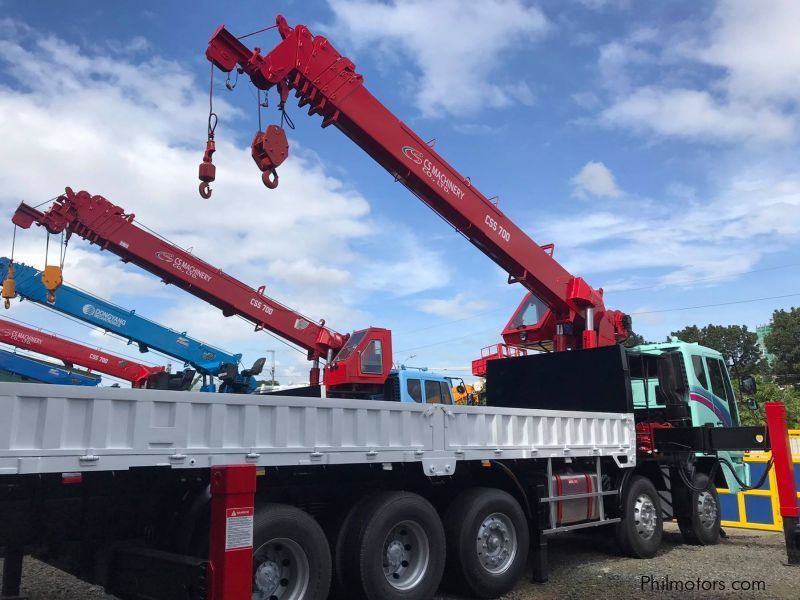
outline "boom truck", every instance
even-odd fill
[[[508,273],[508,283],[521,283],[528,292],[502,333],[505,343],[474,362],[474,374],[485,375],[493,362],[502,359],[525,365],[540,359],[526,355],[528,349],[560,352],[618,345],[631,334],[631,317],[605,307],[602,288],[594,289],[586,281],[568,272],[553,257],[554,244],[538,245],[482,193],[368,91],[353,62],[339,54],[326,37],[313,35],[303,24],[292,27],[279,15],[275,24],[282,40],[264,56],[259,48],[251,50],[222,26],[212,35],[205,55],[213,66],[227,73],[234,69],[249,76],[256,89],[266,92],[275,87],[278,95],[278,110],[284,113],[289,95],[293,90],[300,107],[308,106],[308,115],[320,115],[323,129],[333,125],[361,148],[423,202]],[[735,400],[722,356],[711,349],[676,342],[629,349],[628,354],[642,364],[649,356],[674,358],[684,381],[686,408],[681,410],[681,425],[738,425]],[[255,134],[250,150],[267,187],[274,190],[279,181],[276,170],[288,156],[287,136],[281,126],[271,125]],[[662,414],[649,413],[636,422],[642,447],[653,447],[654,431],[669,423]],[[665,407],[664,392],[633,387],[637,407],[654,403]],[[505,394],[493,394],[489,387],[489,399],[496,405],[524,407]],[[210,156],[207,152],[200,167],[201,190],[208,189]],[[746,478],[746,468],[739,454],[735,469]],[[736,480],[726,482],[737,490]],[[213,148],[213,135],[208,142]]]
[[[29,381],[42,383],[68,385],[97,386],[101,380],[99,376],[74,372],[60,368],[53,364],[47,363],[4,350],[0,350],[0,369],[18,377],[23,381]]]
[[[192,369],[184,378],[191,380],[196,373],[203,378],[201,392],[216,392],[217,388],[213,378],[218,377],[222,381],[219,391],[230,393],[252,393],[257,387],[255,376],[260,373],[264,360],[259,360],[249,369],[239,372],[238,366],[241,360],[241,354],[232,354],[190,337],[184,332],[173,330],[105,300],[63,283],[59,286],[57,295],[48,290],[42,280],[42,272],[23,263],[13,262],[5,257],[0,257],[0,279],[6,280],[14,267],[15,295],[74,318],[119,336],[138,346],[140,352],[147,352],[152,349],[179,360]]]
[[[151,367],[93,348],[38,330],[0,318],[0,342],[22,349],[34,352],[60,360],[68,367],[79,365],[116,378],[131,382],[132,386],[136,388],[151,386],[156,387],[163,386],[163,375],[168,375],[163,367]]]
[[[256,331],[266,329],[305,350],[312,363],[309,387],[293,389],[291,394],[392,400],[427,403],[452,403],[452,391],[446,378],[438,374],[419,371],[413,376],[405,369],[393,369],[390,330],[371,327],[343,335],[326,326],[325,320],[317,322],[265,295],[266,285],[255,289],[163,238],[137,225],[133,216],[101,196],[67,188],[44,213],[22,202],[13,216],[14,225],[27,229],[34,223],[44,227],[49,234],[66,232],[67,240],[74,234],[84,238],[172,284],[221,309],[225,316],[238,315],[254,324]],[[6,268],[6,283],[12,276],[14,294],[29,296],[93,323],[99,321],[83,314],[82,293],[63,287],[61,277],[39,279],[30,267],[14,263],[14,269]],[[259,359],[254,368],[243,373],[249,378],[262,368],[264,360]],[[324,369],[319,368],[321,359],[325,361]],[[108,323],[100,322],[99,326],[108,328]]]
[[[703,397],[717,411],[710,422],[692,407],[694,388],[727,394],[731,383],[713,351],[678,342],[628,351],[616,343],[627,335],[629,319],[602,306],[602,294],[568,273],[492,206],[367,92],[352,62],[340,56],[326,39],[277,18],[282,42],[266,55],[248,49],[223,27],[213,35],[207,55],[224,71],[239,67],[262,89],[279,86],[283,104],[292,86],[328,126],[334,123],[497,262],[541,300],[542,315],[525,323],[528,338],[562,351],[486,361],[488,406],[430,405],[372,400],[336,386],[334,359],[326,365],[326,381],[342,396],[312,397],[177,393],[154,390],[90,390],[14,384],[0,384],[0,423],[21,423],[17,429],[0,428],[0,544],[5,546],[9,594],[18,589],[22,553],[36,547],[42,559],[102,585],[122,598],[322,599],[332,588],[337,597],[400,600],[431,598],[442,580],[479,598],[496,597],[513,588],[531,558],[536,581],[547,579],[547,539],[564,531],[604,527],[627,555],[652,558],[660,545],[664,519],[677,519],[687,542],[705,544],[719,539],[719,513],[715,487],[739,467],[719,453],[771,447],[780,483],[789,562],[800,562],[798,512],[781,404],[767,405],[770,429],[738,427],[734,408],[719,398]],[[68,191],[44,214],[22,205],[13,220],[24,228],[41,222],[50,232],[75,232],[139,265],[166,250],[127,227],[134,219],[102,197]],[[218,283],[217,272],[192,257],[172,254],[160,271],[231,314],[262,309],[261,297],[244,290],[233,307],[233,295],[215,296],[203,285]],[[337,340],[322,325],[308,322],[306,349],[320,359],[352,342],[355,368],[365,347],[351,337]],[[283,145],[259,131],[253,151],[266,182],[273,186]],[[208,139],[202,194],[211,195],[213,141]],[[257,312],[250,321],[265,328],[265,319]],[[754,382],[743,379],[742,388],[752,394]]]

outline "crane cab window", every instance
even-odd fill
[[[425,381],[425,391],[426,403],[431,404],[441,404],[442,402],[441,389],[438,381]]]
[[[346,361],[353,353],[358,345],[366,334],[366,331],[360,331],[352,334],[345,345],[344,345],[335,358],[334,362]]]
[[[408,378],[407,381],[407,391],[409,396],[414,402],[418,403],[422,403],[422,388],[420,379],[416,379]]]
[[[520,306],[512,319],[510,326],[516,328],[535,325],[539,323],[548,307],[538,298],[532,294],[529,295],[521,306]]]
[[[367,345],[361,355],[361,372],[364,374],[373,374],[380,375],[383,371],[383,367],[382,344],[380,340],[371,340]]]

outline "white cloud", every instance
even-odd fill
[[[450,270],[438,254],[423,245],[414,237],[401,231],[394,234],[390,249],[384,246],[376,247],[376,252],[384,258],[363,265],[359,279],[359,287],[368,290],[379,290],[384,291],[395,297],[406,296],[447,285],[450,280]],[[387,225],[385,231],[391,231],[393,226]]]
[[[585,198],[589,195],[599,197],[618,197],[622,195],[622,192],[617,185],[613,174],[603,162],[593,161],[589,161],[582,168],[571,180],[573,188],[573,196],[581,198]]]
[[[337,39],[347,36],[358,50],[368,50],[374,57],[376,50],[393,65],[391,70],[402,73],[409,61],[420,72],[414,87],[416,104],[425,116],[439,116],[444,113],[471,114],[487,107],[500,108],[516,103],[529,104],[533,102],[533,93],[526,81],[503,81],[498,79],[496,67],[508,58],[509,54],[539,38],[549,29],[549,23],[540,9],[517,0],[486,0],[475,2],[410,0],[385,3],[368,0],[328,0],[336,20],[327,30],[336,32]]]
[[[734,141],[742,139],[751,139],[765,142],[789,140],[796,134],[795,118],[767,106],[763,107],[740,102],[721,102],[706,91],[643,87],[620,99],[601,113],[601,120],[606,124],[627,126],[641,132],[652,132],[667,137],[679,137],[700,141]]]
[[[397,262],[372,252],[374,245],[385,245],[385,238],[377,238],[367,199],[339,179],[311,153],[292,143],[291,157],[281,166],[281,186],[274,191],[265,190],[247,148],[236,146],[230,126],[240,115],[219,96],[214,105],[222,117],[217,132],[217,178],[212,199],[202,201],[197,192],[197,166],[202,157],[208,107],[205,86],[180,65],[149,54],[139,41],[136,56],[109,56],[98,50],[77,47],[15,21],[0,21],[0,76],[0,126],[5,132],[0,152],[0,212],[9,217],[21,199],[35,205],[60,193],[66,185],[104,196],[136,215],[139,221],[255,288],[265,282],[273,297],[306,312],[334,306],[336,315],[322,314],[334,325],[335,316],[361,315],[359,308],[375,293],[411,293],[439,287],[448,278],[437,252],[421,249],[412,233],[395,224],[395,235],[399,238]],[[146,314],[149,301],[182,292],[163,287],[156,279],[75,237],[69,247],[64,278],[91,292],[110,298],[135,291],[141,295],[136,307]],[[36,227],[17,233],[17,258],[40,268],[44,253],[44,231]],[[209,343],[221,345],[240,329],[226,324],[205,330],[204,317],[167,325],[188,330],[203,329]],[[379,273],[356,293],[351,292],[353,270]],[[8,219],[0,227],[9,242],[12,227]]]
[[[536,232],[539,238],[557,240],[562,262],[573,272],[582,274],[622,272],[629,281],[612,280],[615,290],[641,286],[639,269],[648,269],[647,280],[652,285],[684,285],[699,279],[710,280],[715,284],[753,269],[760,260],[771,253],[788,249],[800,235],[800,175],[793,173],[748,172],[737,175],[711,199],[667,198],[657,201],[641,197],[616,207],[614,213],[597,211],[550,221]]]
[[[593,11],[600,11],[609,8],[625,9],[630,7],[631,0],[577,0],[578,3]]]
[[[417,303],[417,309],[423,312],[450,320],[467,319],[475,317],[480,313],[487,310],[491,307],[491,303],[487,301],[479,299],[476,293],[460,292],[449,298],[434,298],[423,300]]]
[[[608,105],[600,114],[600,121],[606,125],[630,128],[644,135],[654,134],[666,138],[681,138],[704,142],[748,142],[769,143],[795,140],[798,132],[798,101],[800,97],[800,37],[795,33],[800,19],[800,3],[793,0],[766,0],[762,2],[745,2],[734,0],[719,0],[710,19],[693,27],[678,27],[671,31],[639,30],[624,39],[611,42],[600,48],[598,68],[603,84],[609,93]]]
[[[697,58],[709,64],[725,69],[724,86],[733,97],[771,102],[800,99],[800,37],[797,32],[800,21],[800,3],[795,0],[761,0],[757,2],[746,2],[738,0],[720,0],[717,5],[711,24],[712,30],[709,41],[693,50]]]

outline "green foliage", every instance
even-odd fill
[[[277,380],[273,380],[269,379],[271,380],[257,380],[257,385],[276,386],[280,385],[280,384]]]
[[[750,410],[745,404],[744,399],[739,399],[738,403],[741,425],[762,425],[764,421],[764,403],[775,401],[782,402],[786,405],[788,425],[790,429],[800,428],[800,392],[791,386],[783,386],[767,381],[758,381],[758,389],[755,397],[759,406],[757,411]]]
[[[644,337],[636,333],[632,333],[624,343],[624,346],[628,348],[636,346],[648,344]]]
[[[773,313],[772,322],[772,332],[766,336],[764,342],[769,352],[776,357],[772,367],[773,374],[779,383],[793,383],[796,387],[800,387],[800,308],[793,308],[788,311],[778,309]]]
[[[718,351],[729,361],[733,361],[733,367],[731,375],[735,378],[756,373],[765,369],[760,349],[757,343],[757,333],[748,331],[747,326],[734,325],[726,326],[709,324],[701,329],[694,325],[688,326],[681,330],[672,332],[670,336],[675,336],[685,342],[695,342]]]

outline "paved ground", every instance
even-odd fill
[[[549,599],[553,600],[623,598],[719,598],[800,599],[800,567],[786,567],[782,535],[778,534],[729,529],[729,537],[716,547],[695,547],[682,545],[675,526],[666,525],[664,548],[657,557],[648,561],[620,558],[611,542],[597,535],[572,535],[554,539],[551,543],[551,578],[547,584],[537,585],[522,581],[514,591],[506,596],[504,600]],[[91,586],[33,559],[26,559],[23,588],[35,600],[116,600],[96,586]],[[462,600],[458,596],[443,594],[437,600]],[[672,591],[657,591],[667,582],[672,582]],[[750,591],[735,591],[730,588],[734,586],[751,587]],[[695,591],[698,585],[707,587],[709,591]],[[679,582],[685,586],[682,592],[678,586]]]

